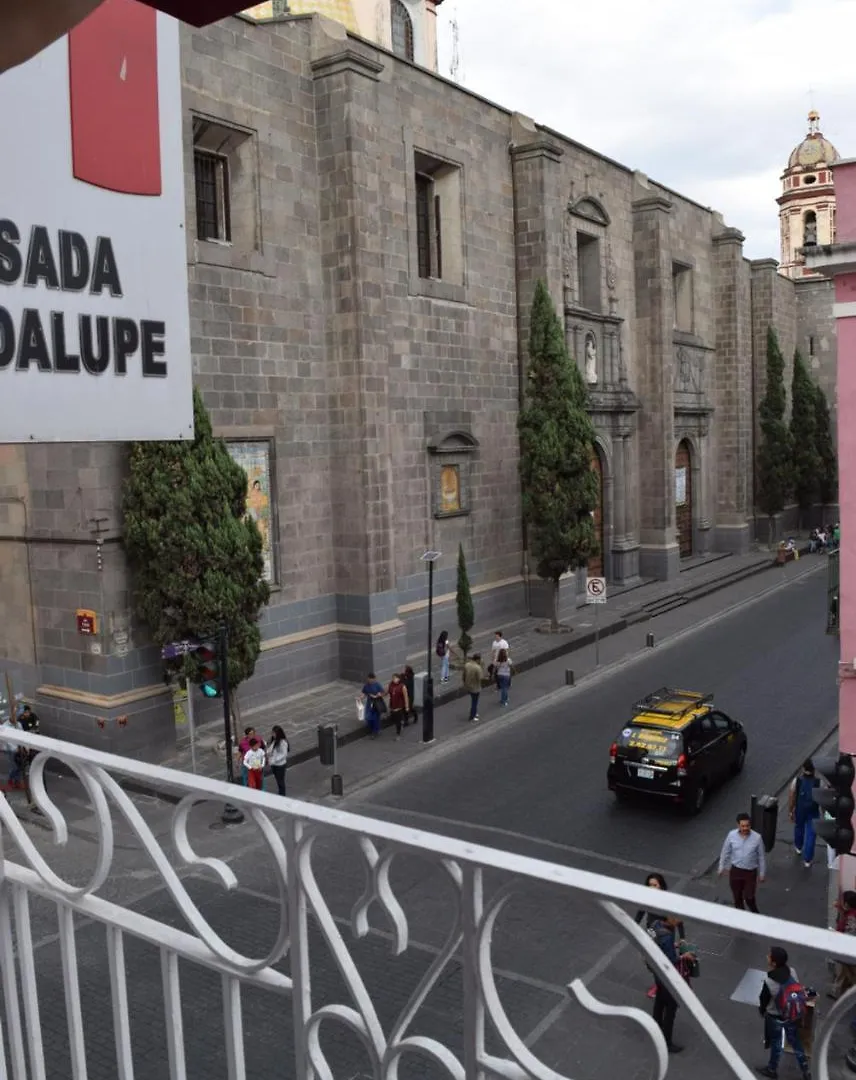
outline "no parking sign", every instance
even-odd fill
[[[590,576],[586,578],[586,602],[589,604],[603,604],[607,602],[606,581],[604,577],[592,577]]]

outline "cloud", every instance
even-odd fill
[[[457,15],[464,86],[501,105],[521,112],[717,210],[747,235],[746,254],[752,257],[778,257],[777,196],[786,159],[806,130],[806,115],[812,103],[821,113],[823,131],[845,157],[856,155],[856,71],[848,47],[856,38],[856,0],[648,0],[602,0],[594,5],[576,0],[447,0],[440,10],[440,63],[443,74],[450,72],[452,18]]]

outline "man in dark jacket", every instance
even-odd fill
[[[792,1048],[804,1080],[810,1080],[808,1060],[803,1049],[796,1022],[784,1020],[780,1005],[781,990],[786,986],[799,983],[796,973],[789,965],[787,951],[779,946],[772,946],[767,957],[768,970],[759,997],[759,1010],[764,1020],[765,1045],[769,1046],[770,1056],[768,1064],[758,1068],[758,1072],[765,1077],[774,1078],[778,1076],[778,1065],[786,1039]]]

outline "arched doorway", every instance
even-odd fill
[[[693,505],[691,453],[688,441],[684,440],[678,445],[675,461],[675,487],[676,521],[680,558],[687,558],[693,554]]]
[[[604,479],[602,459],[597,447],[592,447],[591,467],[597,478],[598,488],[598,497],[597,506],[593,514],[594,521],[595,535],[599,548],[598,554],[588,561],[587,572],[589,576],[604,576],[605,537],[604,532]]]

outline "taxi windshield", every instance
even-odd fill
[[[639,726],[632,726],[624,729],[617,739],[618,746],[630,752],[630,756],[643,756],[667,760],[676,760],[682,750],[682,741],[680,732],[663,730]]]

